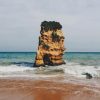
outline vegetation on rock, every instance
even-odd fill
[[[43,44],[44,43],[42,39],[39,38],[39,45]]]
[[[43,21],[41,24],[41,32],[44,31],[46,32],[50,30],[51,31],[56,31],[57,29],[60,30],[62,29],[62,25],[58,22],[52,21]]]
[[[49,45],[45,44],[43,44],[43,48],[48,50],[49,49]]]
[[[54,42],[59,42],[60,41],[60,37],[59,34],[58,36],[56,32],[52,32],[52,36],[51,34],[52,40]]]

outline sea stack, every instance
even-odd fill
[[[51,21],[43,21],[41,24],[41,28],[40,32],[39,41],[37,53],[35,59],[35,61],[34,66],[37,67],[48,65],[53,66],[64,64],[65,64],[64,60],[63,59],[64,49],[65,51],[64,44],[64,38],[62,30],[62,26],[59,22]]]

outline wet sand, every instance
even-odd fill
[[[100,88],[93,87],[89,86],[82,85],[80,84],[76,84],[64,82],[55,81],[42,79],[23,79],[25,78],[21,79],[16,78],[11,79],[7,78],[8,79],[0,79],[0,100],[100,100]]]

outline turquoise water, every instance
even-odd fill
[[[0,52],[0,65],[5,66],[14,64],[12,65],[20,65],[18,66],[22,65],[32,67],[33,65],[36,53],[34,52]],[[79,63],[77,64],[83,65],[96,66],[100,66],[100,52],[67,52],[69,53],[65,53],[64,56],[64,60],[66,60],[68,62]]]
[[[100,66],[100,52],[71,52],[69,53],[65,53],[64,58],[67,59],[68,62],[72,62],[77,63],[81,65],[85,65],[94,66]]]

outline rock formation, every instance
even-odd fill
[[[62,29],[62,25],[58,22],[52,21],[46,22],[48,21],[45,21],[41,23],[41,29],[39,39],[39,43],[37,52],[34,65],[35,66],[40,67],[38,66],[52,65],[50,66],[65,64],[64,60],[63,59],[64,49],[65,51],[64,44],[64,38],[63,33],[61,29]]]

